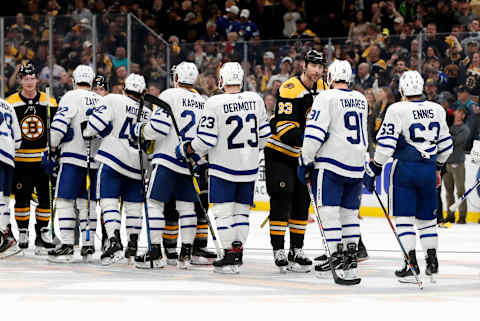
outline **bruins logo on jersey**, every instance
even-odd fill
[[[20,127],[22,132],[22,137],[28,140],[33,141],[40,139],[43,135],[45,130],[44,124],[42,120],[39,116],[32,114],[33,115],[28,115],[22,119],[20,123]]]

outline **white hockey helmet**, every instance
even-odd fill
[[[226,85],[238,85],[242,86],[243,82],[244,72],[241,66],[238,62],[227,62],[223,64],[219,72],[219,88],[222,89]]]
[[[90,66],[86,65],[78,65],[72,73],[74,84],[85,83],[90,84],[88,85],[92,86],[94,78],[95,78],[95,74],[93,70]]]
[[[405,97],[412,96],[417,96],[422,95],[424,86],[424,81],[422,77],[418,71],[411,70],[413,71],[405,71],[401,76],[399,80],[399,88],[401,95]]]
[[[182,62],[176,66],[174,72],[174,82],[183,84],[192,85],[195,83],[199,74],[198,70],[195,64],[191,62]]]
[[[331,86],[333,82],[337,81],[345,81],[347,84],[351,82],[352,72],[351,66],[349,62],[345,60],[342,60],[336,59],[328,66],[327,79],[327,83],[329,87]]]
[[[143,93],[146,87],[146,84],[143,76],[137,74],[131,73],[125,80],[125,82],[124,89],[130,91],[135,92],[141,94]]]

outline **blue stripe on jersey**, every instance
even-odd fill
[[[325,142],[321,139],[317,137],[310,135],[305,135],[304,138],[308,138],[316,140],[320,142],[320,143],[324,143]]]
[[[218,136],[214,134],[213,134],[200,131],[197,131],[198,136],[199,135],[201,135],[217,138]]]
[[[252,175],[257,173],[258,172],[258,168],[250,170],[233,170],[219,165],[213,164],[209,164],[209,168],[211,169],[220,171],[228,174],[235,175]]]
[[[320,157],[319,158],[315,158],[315,162],[319,162],[320,163],[324,162],[325,163],[329,163],[338,167],[349,171],[360,172],[364,171],[364,166],[358,166],[360,167],[354,166],[352,166],[344,164],[336,160],[330,158]]]
[[[399,227],[413,227],[413,224],[396,224],[397,229]]]
[[[260,125],[259,130],[261,130],[266,127],[270,127],[270,124],[265,124],[261,126]]]
[[[434,146],[432,147],[425,150],[425,151],[429,153],[433,152],[437,147],[438,146]]]
[[[395,150],[395,147],[388,145],[380,143],[378,143],[378,147],[379,146],[392,149]]]
[[[437,152],[437,155],[449,150],[449,149],[453,148],[453,144],[450,144],[449,146]]]
[[[51,126],[51,130],[54,130],[59,132],[63,134],[64,135],[67,133],[53,126]]]
[[[95,130],[99,133],[101,132],[101,130],[97,128],[94,124],[89,121],[88,124]]]
[[[210,147],[214,147],[214,145],[207,142],[199,136],[197,136],[204,144]]]
[[[444,138],[438,141],[437,140],[437,144],[439,144],[452,138],[450,137],[452,136],[448,136]]]
[[[97,155],[99,155],[109,159],[115,163],[122,168],[133,173],[137,174],[141,174],[141,171],[138,169],[132,167],[124,163],[114,156],[104,151],[100,150],[97,153]]]
[[[79,159],[85,161],[87,161],[87,157],[83,155],[70,152],[66,152],[61,154],[61,157],[69,157]]]
[[[99,117],[95,114],[93,114],[91,115],[95,118],[106,127],[109,125],[106,123]]]
[[[319,130],[325,134],[323,135],[327,135],[327,132],[325,130],[318,126],[313,125],[309,124],[311,125],[307,125],[306,128],[311,128]]]
[[[10,135],[6,132],[0,132],[0,136],[4,136],[8,137]]]
[[[439,235],[436,233],[432,233],[430,234],[426,234],[420,235],[420,238],[431,237],[436,237]]]
[[[164,125],[168,127],[172,126],[167,122],[160,120],[155,119],[151,119],[152,122],[156,122]]]
[[[378,138],[377,137],[377,141],[379,141],[385,139],[391,139],[396,141],[399,139],[393,136],[383,136]]]
[[[69,125],[68,123],[58,118],[55,118],[52,122],[52,124],[56,122],[59,122],[63,124],[68,127]]]
[[[7,152],[6,152],[1,149],[0,150],[0,154],[6,157],[11,160],[14,160],[14,157]]]
[[[15,142],[21,142],[22,141],[21,137],[20,139],[15,140]]]
[[[154,154],[153,159],[163,159],[168,161],[178,166],[183,168],[187,168],[187,164],[179,160],[178,159],[165,154],[157,153],[159,154]]]
[[[162,131],[154,127],[153,124],[150,124],[150,127],[155,131],[165,136],[169,135],[168,134],[168,133]]]
[[[258,136],[261,138],[265,138],[270,136],[271,135],[271,131],[269,131],[269,132],[263,135]]]

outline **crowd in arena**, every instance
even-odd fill
[[[5,19],[5,97],[16,91],[19,84],[17,75],[20,63],[31,60],[39,72],[40,88],[45,87],[53,73],[54,96],[58,99],[72,87],[71,73],[78,64],[92,64],[92,55],[96,55],[96,73],[106,76],[111,92],[121,92],[128,73],[127,44],[127,14],[132,13],[167,42],[169,47],[140,24],[133,24],[132,60],[129,72],[145,75],[150,93],[157,95],[166,88],[171,66],[185,60],[193,61],[198,67],[200,74],[196,87],[206,96],[218,93],[217,74],[219,66],[226,61],[242,61],[246,75],[246,89],[259,92],[264,98],[269,113],[275,108],[277,90],[284,80],[302,71],[304,55],[310,48],[324,53],[329,60],[340,59],[349,61],[353,71],[353,87],[365,94],[369,102],[369,116],[370,152],[373,156],[376,135],[388,105],[399,100],[398,79],[405,70],[420,70],[426,84],[425,97],[439,103],[448,111],[448,121],[456,143],[456,150],[447,163],[455,165],[462,164],[473,141],[480,136],[480,110],[478,106],[480,91],[480,1],[452,0],[429,1],[409,0],[383,1],[374,0],[340,1],[295,0],[170,0],[94,1],[30,0],[21,2],[17,15]],[[53,72],[49,71],[48,39],[48,16],[54,16],[53,53]],[[446,185],[452,198],[454,182],[464,181],[461,174],[447,166]],[[170,67],[166,62],[167,49],[170,51]],[[92,49],[93,36],[96,41],[96,53]]]

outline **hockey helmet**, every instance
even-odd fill
[[[95,74],[93,70],[90,66],[86,65],[78,65],[73,72],[72,77],[73,75],[73,80],[75,84],[84,83],[88,84],[88,85],[92,86],[94,78],[95,78]]]
[[[226,85],[238,85],[242,86],[244,74],[244,72],[241,66],[238,62],[227,62],[223,64],[219,72],[219,88],[222,89]]]
[[[131,91],[136,93],[141,94],[145,91],[146,85],[144,77],[140,75],[132,73],[126,78],[125,83],[124,89],[127,91]]]
[[[93,82],[93,87],[101,87],[105,89],[105,90],[109,90],[107,88],[107,82],[104,76],[99,74],[97,74]]]
[[[183,84],[192,85],[196,82],[199,73],[197,68],[195,64],[191,62],[182,62],[176,66],[174,72],[174,82]]]
[[[323,53],[317,51],[312,49],[313,50],[310,50],[306,53],[304,58],[305,62],[305,66],[306,65],[309,63],[326,65],[325,64],[326,62]]]
[[[343,81],[347,83],[351,82],[352,71],[351,66],[349,62],[344,60],[339,60],[337,59],[329,65],[327,75],[327,83],[329,87],[331,86],[333,82],[338,82]]]
[[[424,81],[422,77],[418,71],[413,70],[411,71],[405,71],[401,76],[399,80],[399,88],[401,95],[405,97],[412,96],[418,96],[423,94]]]
[[[36,71],[35,67],[31,62],[27,62],[27,63],[21,65],[19,71],[18,70],[18,75],[20,79],[27,75],[32,75],[36,76]]]

